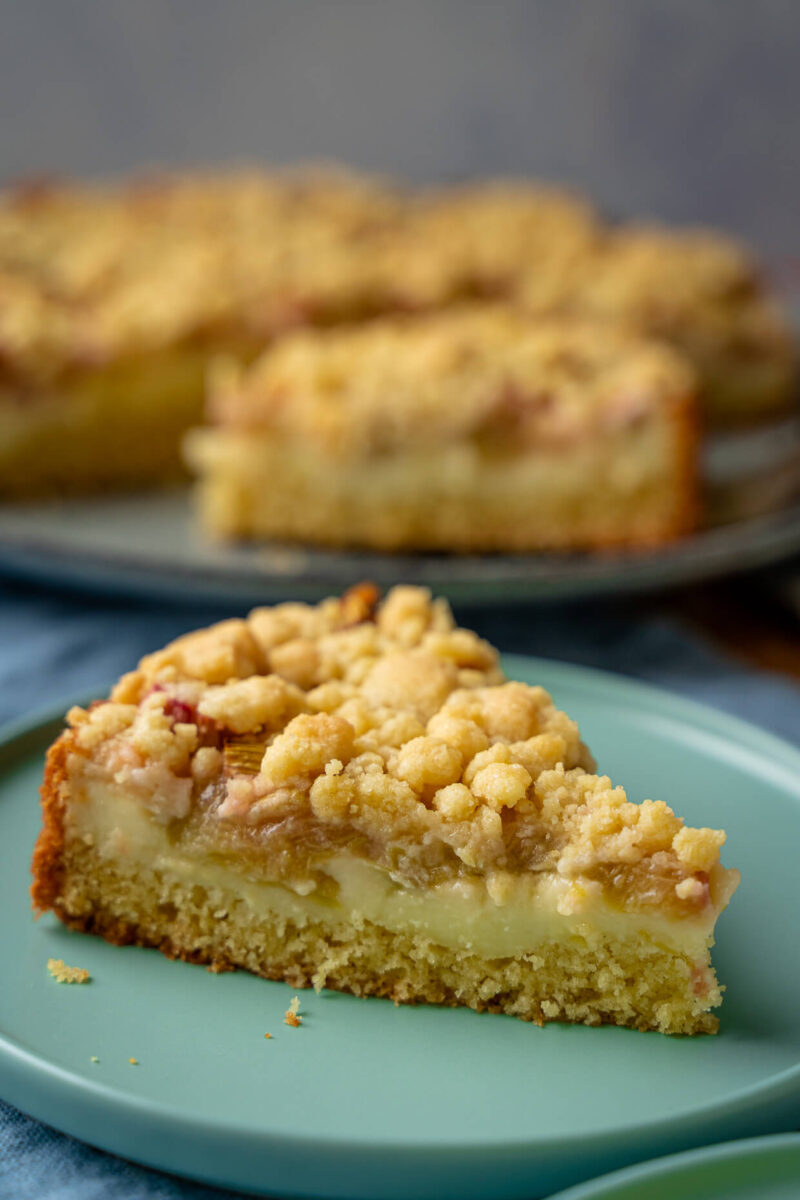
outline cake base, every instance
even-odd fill
[[[202,524],[209,535],[223,539],[271,539],[392,551],[413,549],[470,552],[645,548],[668,542],[690,532],[697,522],[696,433],[688,404],[655,414],[644,424],[608,431],[581,444],[533,449],[525,453],[491,453],[469,442],[353,461],[328,457],[310,447],[271,437],[268,433],[217,428],[192,431],[186,442],[187,459],[199,475],[198,500]]]
[[[169,957],[208,965],[214,972],[242,968],[267,979],[284,980],[294,987],[327,987],[361,996],[383,996],[399,1003],[431,1003],[507,1014],[539,1024],[557,1020],[590,1025],[613,1024],[666,1033],[714,1033],[719,1021],[704,1009],[722,996],[693,995],[693,960],[640,935],[624,940],[596,930],[559,941],[545,941],[530,952],[514,958],[488,959],[457,948],[445,947],[413,932],[394,932],[355,914],[333,913],[329,921],[310,920],[301,925],[277,913],[269,923],[242,898],[226,888],[194,885],[166,871],[105,859],[83,842],[64,850],[56,894],[34,894],[34,902],[51,907],[63,922],[78,931],[95,933],[113,943],[156,947]]]

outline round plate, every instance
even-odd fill
[[[592,596],[664,588],[773,564],[800,550],[800,503],[796,503],[800,466],[800,426],[792,420],[762,432],[720,436],[709,445],[706,476],[711,482],[709,513],[714,525],[674,545],[656,550],[612,554],[504,555],[385,554],[276,545],[216,545],[203,539],[193,520],[187,488],[141,494],[0,506],[0,571],[43,582],[119,594],[242,605],[285,599],[315,600],[339,592],[360,579],[371,579],[384,588],[399,582],[423,584],[454,602],[484,604]]]
[[[621,1171],[555,1196],[551,1200],[673,1200],[677,1197],[700,1197],[704,1200],[796,1200],[800,1191],[800,1135],[784,1135],[744,1140],[669,1157]]]
[[[717,1037],[674,1038],[619,1029],[552,1024],[541,1029],[513,1018],[430,1006],[407,1007],[330,992],[301,994],[302,1027],[293,1030],[282,1023],[292,990],[239,972],[220,976],[140,948],[119,948],[64,929],[50,915],[35,923],[27,906],[28,863],[39,820],[36,795],[44,747],[58,729],[54,721],[6,737],[0,751],[0,991],[0,1093],[19,1108],[92,1144],[156,1167],[223,1185],[287,1196],[402,1198],[531,1198],[646,1158],[730,1138],[785,1131],[800,1122],[800,960],[792,953],[795,915],[800,908],[800,752],[743,723],[633,682],[560,664],[510,657],[504,661],[509,676],[543,684],[580,723],[601,764],[637,801],[656,793],[695,825],[723,825],[729,833],[724,860],[742,870],[743,882],[719,925],[715,964],[728,989]],[[57,985],[45,969],[51,955],[92,971],[89,986]]]

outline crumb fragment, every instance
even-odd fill
[[[300,1001],[298,996],[295,995],[292,999],[284,1017],[284,1024],[296,1028],[302,1024],[302,1018],[299,1014]]]
[[[91,1055],[93,1056],[90,1056],[90,1062],[95,1063],[93,1064],[99,1063],[99,1057],[95,1055]]]
[[[272,1039],[273,1035],[268,1032],[264,1034],[264,1038],[267,1039]]]
[[[134,1057],[130,1057],[128,1061],[130,1065],[139,1065],[138,1059]]]
[[[69,966],[61,959],[49,958],[47,964],[47,968],[52,977],[59,983],[73,983],[82,984],[88,982],[91,978],[88,969]]]

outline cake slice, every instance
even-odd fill
[[[417,320],[386,320],[358,330],[295,334],[261,357],[249,370],[219,372],[209,398],[210,425],[189,435],[186,453],[200,480],[199,499],[202,524],[211,535],[232,538],[269,538],[391,550],[520,551],[650,545],[669,541],[690,530],[696,518],[697,485],[695,383],[690,368],[668,348],[606,327],[567,320],[541,321],[504,306],[483,306]]]
[[[238,967],[292,984],[508,1013],[529,1020],[610,1023],[671,1033],[714,1032],[721,992],[709,960],[714,928],[739,879],[718,861],[723,832],[687,827],[661,800],[634,804],[595,769],[576,726],[542,688],[505,680],[493,649],[473,633],[455,627],[447,605],[418,588],[398,587],[378,606],[375,590],[364,585],[315,607],[286,603],[188,635],[146,658],[103,700],[68,713],[69,727],[49,750],[42,794],[44,822],[33,857],[34,907],[116,944],[135,943],[220,970]]]

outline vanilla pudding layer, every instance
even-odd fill
[[[158,945],[169,954],[223,968],[238,966],[297,985],[334,986],[361,994],[490,1008],[502,998],[503,1009],[536,1021],[559,1019],[619,1023],[663,1030],[713,1031],[717,1021],[707,1013],[722,997],[708,958],[717,904],[692,917],[671,920],[661,915],[614,910],[598,893],[593,881],[528,872],[499,883],[493,876],[467,877],[420,889],[398,884],[385,871],[344,852],[322,860],[316,878],[270,883],[192,842],[177,844],[170,831],[138,803],[106,785],[94,782],[72,793],[66,817],[65,871],[56,910],[73,926],[97,931],[114,941]]]

